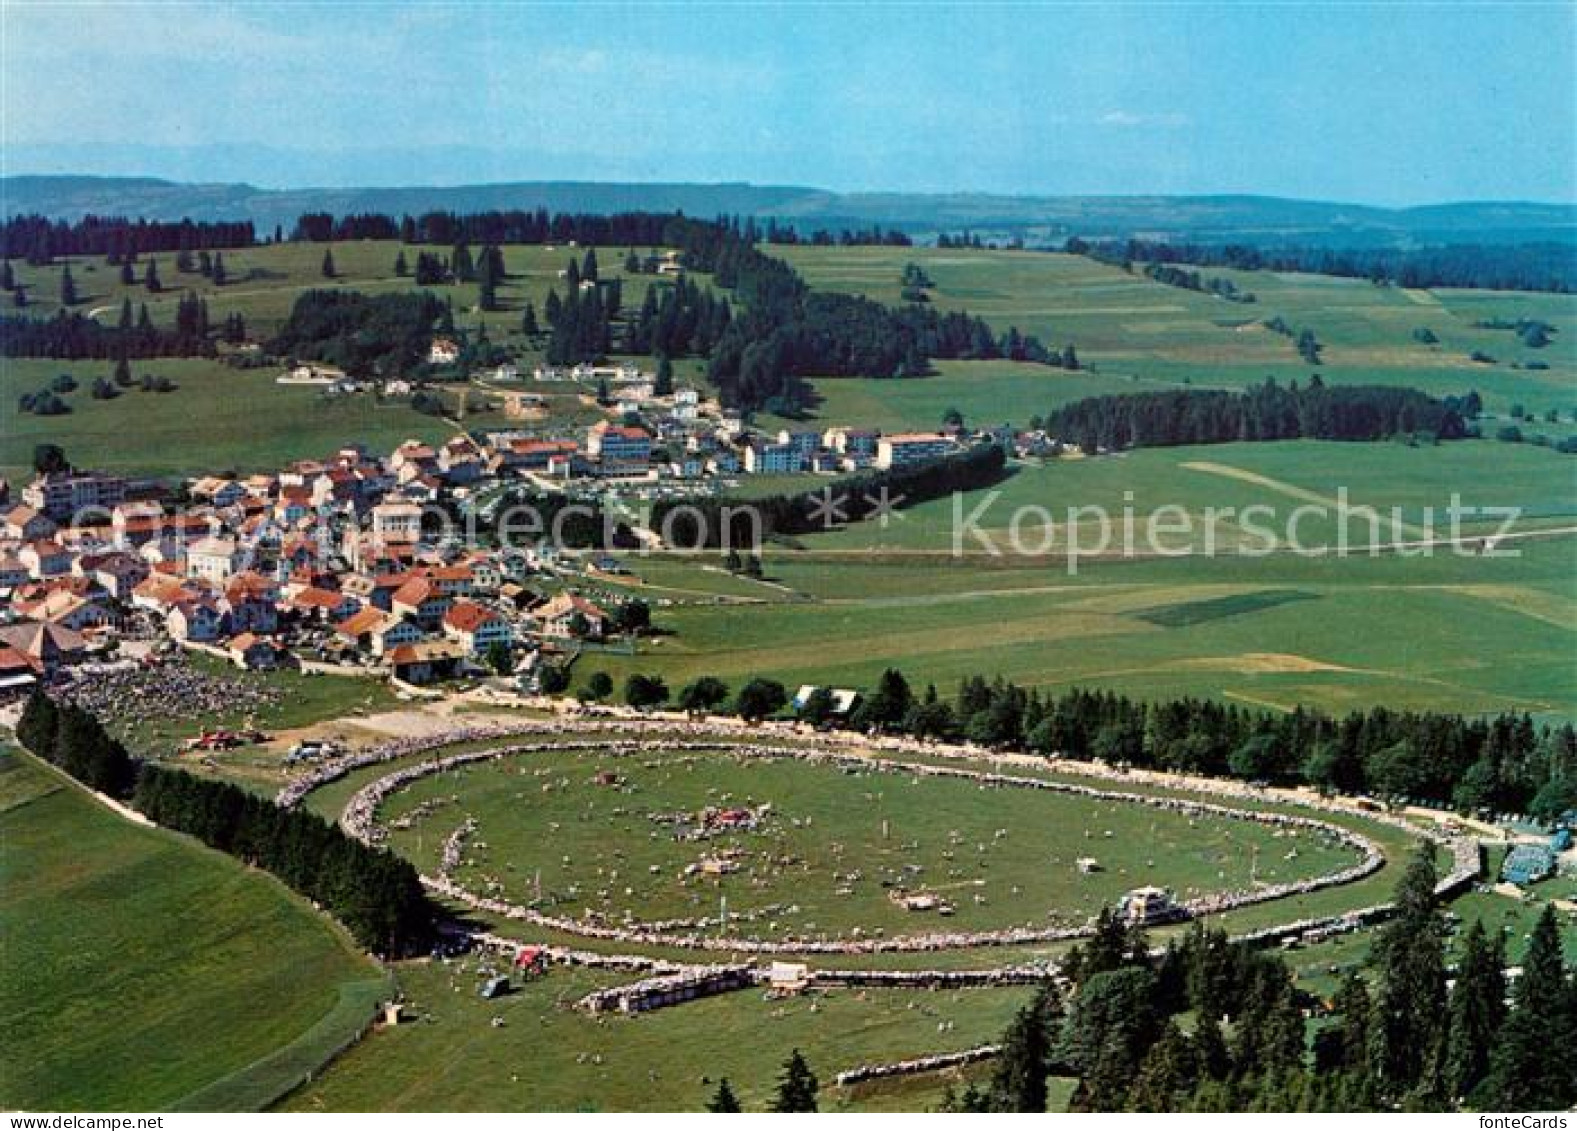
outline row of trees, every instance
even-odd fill
[[[917,694],[900,671],[888,668],[846,724],[858,730],[905,734],[924,739],[965,740],[993,748],[1152,769],[1287,785],[1306,784],[1334,792],[1377,795],[1452,806],[1465,812],[1523,812],[1548,821],[1577,806],[1577,733],[1570,724],[1539,727],[1525,714],[1507,714],[1488,719],[1375,708],[1336,718],[1302,708],[1280,715],[1192,697],[1148,703],[1110,692],[1073,690],[1057,697],[999,679],[965,678],[952,701],[941,698],[933,684]],[[818,725],[834,721],[829,711],[809,705],[801,717]]]
[[[1423,434],[1443,441],[1467,436],[1467,428],[1459,409],[1415,389],[1385,386],[1339,385],[1327,387],[1316,374],[1306,386],[1279,386],[1273,379],[1241,391],[1182,389],[1088,398],[1055,408],[1044,418],[1047,432],[1088,451],[1304,438],[1325,440],[1370,441]]]
[[[302,214],[293,229],[292,239],[314,242],[358,240],[399,240],[404,243],[452,246],[462,243],[482,245],[569,243],[598,246],[670,246],[664,238],[665,228],[676,219],[676,214],[629,212],[604,215],[557,213],[539,209],[494,211],[464,214],[441,210],[397,217],[385,214],[367,213],[338,216],[327,213]]]
[[[210,320],[206,300],[189,291],[178,300],[174,327],[155,326],[144,303],[133,320],[130,300],[123,300],[118,321],[112,326],[77,312],[61,310],[49,319],[34,319],[22,315],[0,316],[0,354],[9,357],[49,358],[68,360],[214,356],[219,341],[238,342],[245,339],[245,320],[235,313],[216,326]]]
[[[622,692],[623,703],[638,709],[654,709],[671,703],[680,710],[700,714],[734,714],[748,721],[759,721],[781,712],[789,703],[787,689],[779,681],[758,677],[749,680],[734,693],[727,683],[713,676],[702,676],[685,685],[675,696],[660,675],[634,673],[627,677]],[[605,672],[598,671],[591,674],[576,696],[585,702],[600,702],[608,699],[615,693],[612,678]],[[567,680],[550,691],[556,693],[567,689]]]
[[[129,802],[156,824],[197,837],[206,844],[266,870],[337,917],[367,949],[393,958],[421,953],[430,947],[434,937],[435,909],[427,899],[414,866],[394,854],[362,844],[331,823],[305,810],[288,810],[238,787],[134,760],[91,714],[72,704],[58,704],[40,691],[28,700],[17,727],[18,738],[26,747],[97,791]]]
[[[105,256],[113,266],[147,252],[178,252],[251,247],[257,242],[252,221],[224,221],[202,222],[186,219],[170,222],[114,217],[87,216],[75,221],[55,220],[37,214],[10,216],[0,223],[0,259],[20,258],[33,266],[45,266],[62,256]]]
[[[1169,264],[1149,263],[1144,272],[1147,277],[1166,285],[1213,295],[1229,301],[1247,304],[1255,303],[1258,299],[1253,293],[1240,290],[1231,279],[1218,276],[1204,277],[1196,270],[1189,270]]]
[[[989,1083],[946,1097],[944,1111],[1045,1112],[1048,1075],[1077,1077],[1074,1111],[1303,1111],[1450,1110],[1464,1106],[1492,1110],[1560,1110],[1577,1100],[1577,973],[1565,968],[1554,912],[1547,904],[1531,936],[1509,1009],[1504,950],[1477,922],[1468,930],[1449,990],[1445,924],[1434,890],[1438,874],[1427,850],[1411,863],[1396,888],[1396,913],[1377,938],[1365,970],[1351,973],[1329,1004],[1298,990],[1283,960],[1200,926],[1154,957],[1143,933],[1102,912],[1093,938],[1073,949],[1063,967],[1074,988],[1066,1001],[1049,983],[1010,1022]],[[1310,1050],[1304,1014],[1322,1017]]]
[[[1266,249],[1239,244],[1212,245],[1135,239],[1090,241],[1069,239],[1064,250],[1114,264],[1185,264],[1246,270],[1292,271],[1365,279],[1381,284],[1411,288],[1458,287],[1482,289],[1569,292],[1577,287],[1577,260],[1570,244],[1546,241],[1490,245],[1465,244],[1406,249],[1337,249],[1291,246]]]
[[[690,547],[755,548],[761,540],[824,530],[829,522],[857,522],[885,508],[910,505],[951,494],[979,489],[999,481],[1006,472],[1005,450],[995,444],[983,444],[962,453],[912,466],[871,471],[840,479],[821,490],[775,495],[745,501],[723,498],[660,500],[653,505],[651,522],[672,544]]]

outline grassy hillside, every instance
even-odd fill
[[[103,809],[71,783],[23,754],[0,751],[0,950],[0,1107],[53,1110],[158,1110],[255,1063],[308,1033],[348,995],[358,1008],[338,1013],[340,1032],[315,1031],[320,1056],[355,1032],[384,990],[380,974],[331,925],[270,879],[175,835],[134,826]],[[250,1103],[266,1103],[293,1079],[262,1070],[251,1079]]]
[[[1329,277],[1204,269],[1202,275],[1230,277],[1240,289],[1256,293],[1257,303],[1242,304],[1163,284],[1076,256],[1030,252],[941,250],[930,248],[826,248],[802,246],[773,249],[796,267],[814,287],[864,294],[888,302],[899,302],[903,265],[917,262],[935,283],[931,300],[941,309],[968,309],[1003,330],[1011,324],[1057,348],[1072,341],[1085,365],[1094,367],[1102,380],[1234,387],[1274,378],[1305,381],[1317,370],[1327,382],[1411,385],[1440,396],[1478,389],[1491,411],[1506,412],[1516,403],[1539,416],[1555,408],[1562,424],[1548,427],[1554,436],[1576,431],[1577,297],[1547,294],[1380,288],[1363,281]],[[890,391],[891,382],[824,380],[816,386],[827,400],[819,416],[840,420],[865,397],[891,401],[905,425],[935,426],[935,401],[918,391],[927,381]],[[1063,400],[1054,370],[1045,378],[1050,394],[1030,383],[1005,383],[998,398],[975,400],[977,421],[1025,420]],[[1526,349],[1512,332],[1474,327],[1475,321],[1536,317],[1558,328],[1552,343],[1541,349]],[[1278,316],[1296,330],[1311,328],[1325,348],[1318,367],[1302,362],[1292,340],[1261,325]],[[1416,342],[1412,331],[1427,328],[1439,338],[1438,346]],[[1497,359],[1494,365],[1468,360],[1475,350]],[[1513,369],[1531,362],[1547,364],[1547,370]]]

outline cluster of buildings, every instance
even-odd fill
[[[603,636],[616,620],[593,601],[567,590],[549,599],[523,583],[552,562],[555,548],[488,550],[437,544],[423,528],[424,507],[476,505],[509,483],[531,483],[548,492],[575,481],[623,480],[633,485],[755,474],[835,473],[918,464],[960,449],[959,432],[885,434],[851,427],[758,432],[689,388],[655,395],[654,380],[631,365],[574,367],[563,378],[607,386],[615,413],[576,435],[547,435],[522,429],[457,434],[444,442],[406,441],[385,456],[351,445],[322,460],[302,460],[263,475],[198,477],[172,492],[162,482],[68,468],[40,475],[13,499],[0,481],[0,694],[13,693],[115,640],[167,637],[190,647],[218,651],[247,668],[318,662],[380,667],[399,680],[422,684],[505,654],[533,662],[545,641]]]
[[[593,600],[566,590],[551,597],[523,583],[546,566],[536,549],[442,546],[424,527],[424,507],[486,480],[501,457],[468,436],[436,446],[410,440],[385,457],[351,446],[324,460],[297,461],[271,474],[193,479],[176,492],[98,472],[68,471],[38,476],[13,504],[6,488],[0,496],[0,698],[19,694],[68,665],[108,653],[127,640],[172,640],[256,668],[317,663],[373,668],[413,685],[526,656],[529,660],[573,637],[592,640],[611,632],[616,619]]]

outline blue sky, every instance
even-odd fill
[[[541,179],[744,181],[862,190],[1123,194],[1241,192],[1393,204],[1470,199],[1577,201],[1577,5],[1570,3],[833,5],[239,4],[229,5],[31,4],[8,0],[1,9],[0,136],[7,172],[87,172],[248,181],[265,186],[425,184]]]

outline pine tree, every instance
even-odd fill
[[[151,293],[161,293],[162,287],[158,273],[156,260],[150,259],[147,263],[144,275],[144,286]]]
[[[221,253],[215,253],[210,278],[215,287],[223,286],[227,281],[227,274]]]
[[[335,279],[337,274],[335,262],[332,253],[332,249],[326,249],[321,264],[321,274],[326,279]]]
[[[525,305],[522,315],[521,331],[527,338],[535,338],[541,332],[533,304],[528,300]]]
[[[1159,1041],[1152,1046],[1142,1061],[1127,1103],[1128,1110],[1139,1112],[1168,1112],[1176,1110],[1178,1097],[1183,1093],[1192,1091],[1197,1081],[1198,1071],[1193,1047],[1174,1022],[1168,1021]]]
[[[713,1113],[740,1113],[742,1109],[727,1077],[723,1077],[712,1097],[706,1105],[706,1111]]]
[[[16,285],[13,269],[8,259],[0,259],[0,290],[11,291]]]
[[[1002,1039],[989,1093],[993,1110],[1007,1112],[1045,1112],[1047,1104],[1047,1079],[1053,1026],[1060,1021],[1061,1007],[1055,989],[1048,984],[1031,1004],[1018,1011]]]
[[[674,390],[674,379],[672,363],[666,355],[659,356],[654,386],[654,394],[660,397],[673,395]]]
[[[1459,1101],[1471,1095],[1487,1074],[1491,1054],[1497,1044],[1506,1013],[1505,1002],[1506,988],[1503,947],[1498,937],[1495,943],[1490,942],[1481,921],[1475,921],[1467,933],[1455,983],[1450,994],[1448,1013],[1448,1041],[1445,1066],[1445,1080],[1448,1096]]]
[[[1522,973],[1515,986],[1512,1008],[1492,1055],[1490,1071],[1484,1087],[1486,1107],[1499,1111],[1539,1111],[1567,1109],[1577,1098],[1577,1021],[1574,1017],[1574,986],[1563,966],[1560,935],[1552,905],[1547,904],[1535,926],[1522,962]]]
[[[1375,955],[1379,986],[1374,1002],[1371,1038],[1371,1054],[1375,1083],[1383,1094],[1398,1099],[1429,1079],[1440,1063],[1441,1023],[1446,1004],[1443,926],[1435,895],[1437,875],[1431,846],[1422,847],[1401,878],[1395,896],[1396,914],[1376,940]]]
[[[796,1047],[784,1065],[783,1075],[779,1079],[776,1096],[770,1110],[779,1113],[813,1113],[818,1110],[817,1099],[820,1084],[800,1052]]]
[[[130,286],[135,284],[135,276],[133,266],[131,261],[128,259],[121,263],[119,274],[120,283],[124,286]]]
[[[403,248],[397,255],[394,265],[394,274],[398,277],[406,277],[409,273],[409,266]]]
[[[77,289],[68,263],[63,268],[60,283],[60,304],[67,307],[75,305],[78,300]]]

